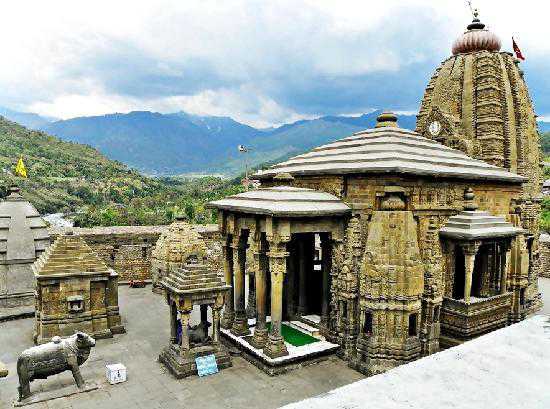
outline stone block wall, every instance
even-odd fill
[[[530,214],[516,215],[516,204],[522,193],[522,186],[485,181],[436,180],[428,178],[409,176],[370,176],[349,175],[345,176],[299,176],[292,182],[292,186],[310,188],[331,193],[343,199],[352,209],[352,216],[349,222],[344,243],[333,248],[331,298],[331,323],[330,340],[341,344],[345,360],[357,361],[357,339],[365,338],[360,310],[361,302],[365,303],[367,298],[359,294],[359,270],[370,263],[365,259],[365,247],[368,240],[374,215],[380,207],[382,198],[387,194],[396,194],[406,202],[404,211],[411,212],[416,231],[414,243],[418,242],[419,260],[424,266],[423,286],[418,326],[422,354],[427,355],[439,350],[440,328],[439,314],[444,294],[449,291],[452,284],[452,277],[448,276],[439,235],[439,230],[449,218],[463,209],[464,201],[464,191],[469,187],[473,188],[479,209],[511,219],[514,215],[522,221],[529,220]],[[526,298],[531,301],[537,297],[536,280],[533,278],[535,289],[532,294],[526,291]],[[274,186],[277,182],[267,181],[262,186]],[[406,350],[410,347],[408,339],[402,346]],[[524,245],[520,250],[528,256]],[[360,368],[361,361],[354,366]],[[384,356],[391,358],[391,353]],[[523,287],[528,284],[526,279]]]
[[[119,283],[126,283],[131,280],[151,280],[151,254],[161,234],[169,226],[115,226],[111,227],[79,228],[71,228],[75,235],[81,236],[85,241],[100,257],[107,265],[119,274]],[[197,227],[207,246],[207,259],[210,265],[214,266],[217,271],[221,271],[221,256],[222,252],[217,225],[206,225]],[[52,229],[50,231],[53,240],[67,229]]]
[[[74,235],[81,236],[85,241],[100,257],[107,265],[119,274],[119,282],[125,283],[131,280],[150,280],[151,253],[160,235],[167,226],[116,226],[112,227],[78,228],[72,228]],[[51,230],[52,237],[56,237],[65,230]]]

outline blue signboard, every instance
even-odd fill
[[[197,370],[199,376],[205,376],[214,374],[218,372],[218,369],[216,359],[214,355],[206,355],[208,356],[198,357],[195,359]]]

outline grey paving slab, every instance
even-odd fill
[[[175,380],[162,365],[156,361],[158,354],[169,338],[168,308],[162,296],[151,293],[150,288],[134,289],[122,286],[120,290],[120,308],[127,334],[118,335],[111,339],[99,340],[89,359],[81,368],[83,379],[101,383],[98,390],[25,407],[31,409],[72,408],[76,409],[97,408],[188,408],[192,407],[209,408],[276,408],[282,405],[326,392],[334,388],[364,378],[361,374],[348,368],[346,363],[335,357],[321,363],[303,368],[275,377],[270,377],[240,357],[235,357],[233,361],[234,366],[210,377],[202,378],[197,377]],[[0,360],[4,362],[10,371],[8,377],[0,380],[0,408],[10,408],[17,395],[16,359],[22,350],[32,346],[32,334],[33,318],[0,323]],[[121,362],[128,367],[128,382],[110,386],[105,380],[105,364]],[[31,385],[31,391],[50,390],[74,382],[69,371],[41,381],[34,381]]]

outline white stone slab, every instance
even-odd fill
[[[427,408],[468,409],[478,408],[487,409],[519,408],[524,409],[542,409],[550,407],[550,321],[548,316],[536,316],[524,321],[491,333],[460,345],[396,368],[387,372],[333,390],[322,395],[285,406],[284,409],[342,409],[346,408],[399,409],[423,409]]]
[[[327,341],[321,341],[306,345],[297,347],[285,342],[289,355],[272,359],[264,354],[263,350],[254,348],[244,339],[236,336],[226,329],[221,329],[222,333],[236,342],[245,347],[247,351],[267,362],[274,364],[280,364],[294,359],[300,357],[305,357],[308,355],[337,349],[340,345],[331,343]],[[254,328],[250,328],[251,332],[253,333]]]

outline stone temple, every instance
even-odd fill
[[[376,128],[359,132],[258,172],[254,177],[261,182],[261,188],[212,202],[208,205],[218,211],[225,277],[234,289],[226,301],[221,334],[241,349],[255,363],[272,374],[274,365],[292,365],[305,356],[316,357],[336,346],[350,366],[368,374],[378,373],[521,320],[541,306],[537,287],[538,229],[540,178],[540,147],[532,105],[518,64],[510,54],[500,52],[500,41],[476,18],[453,47],[453,56],[444,62],[429,83],[419,112],[416,132],[399,128],[396,116],[388,111],[379,116]],[[319,334],[326,347],[296,348],[288,335],[293,328]],[[247,316],[246,287],[255,287],[255,316],[251,321]]]
[[[36,308],[34,340],[38,344],[48,342],[55,336],[71,336],[77,331],[85,332],[96,338],[108,338],[124,332],[118,305],[118,274],[104,263],[82,238],[70,233],[59,237],[33,265],[36,282]]]
[[[500,49],[500,40],[476,18],[452,46],[452,55],[441,64],[427,85],[414,131],[400,128],[397,116],[389,111],[379,115],[375,129],[365,130],[299,155],[254,174],[261,187],[207,204],[218,214],[218,226],[193,226],[180,217],[169,227],[78,229],[78,234],[55,233],[59,237],[51,247],[47,228],[33,207],[14,190],[0,206],[0,307],[36,300],[35,341],[41,344],[56,335],[67,336],[80,329],[100,338],[124,332],[118,305],[118,273],[126,282],[135,279],[153,282],[153,291],[164,295],[171,333],[159,358],[177,378],[197,373],[195,358],[214,353],[221,369],[232,365],[226,345],[242,350],[245,358],[270,374],[277,374],[337,352],[351,367],[367,374],[379,373],[522,320],[539,309],[541,304],[537,281],[541,260],[550,261],[549,246],[539,249],[539,241],[550,243],[548,236],[539,239],[541,152],[534,111],[518,60]],[[34,266],[34,278],[29,266],[43,253]]]

